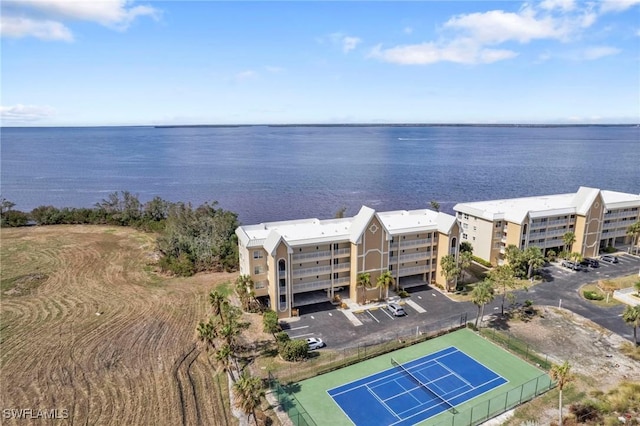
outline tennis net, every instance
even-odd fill
[[[406,368],[391,357],[391,364],[402,371],[411,379],[417,384],[433,395],[441,401],[445,403],[454,414],[456,413],[454,406],[448,401],[435,392],[427,386],[424,382],[419,379]]]

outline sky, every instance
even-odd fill
[[[0,4],[1,71],[0,120],[1,126],[186,125],[191,124],[441,123],[612,124],[640,123],[640,0],[449,1],[259,1],[135,1],[3,0]]]

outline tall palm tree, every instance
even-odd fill
[[[640,325],[640,305],[637,305],[633,307],[627,305],[623,313],[622,317],[625,322],[633,327],[634,341],[637,347],[639,344],[637,337],[637,329]]]
[[[233,356],[233,351],[230,345],[224,343],[215,353],[215,357],[216,361],[220,364],[226,373],[230,375],[231,379],[236,383],[236,378],[231,369],[231,364]]]
[[[562,425],[562,395],[563,389],[566,384],[572,380],[572,377],[570,373],[571,366],[567,360],[561,365],[553,365],[549,372],[550,379],[556,382],[559,390],[559,425]]]
[[[206,349],[208,352],[209,346],[215,347],[214,343],[216,335],[214,325],[210,319],[208,322],[200,322],[196,330],[198,334],[198,339],[205,343]]]
[[[364,304],[366,299],[366,292],[371,286],[372,285],[371,280],[370,273],[366,272],[367,273],[362,273],[358,274],[357,281],[357,287],[361,288],[362,290],[362,304]]]
[[[545,264],[545,260],[542,251],[539,247],[534,246],[530,246],[525,250],[524,254],[527,261],[528,269],[527,278],[531,279],[535,270],[541,267]]]
[[[445,276],[446,284],[446,291],[450,291],[449,283],[458,277],[460,273],[460,269],[458,265],[454,256],[450,254],[442,257],[440,262],[441,270],[441,275]]]
[[[472,263],[473,257],[473,256],[472,252],[466,251],[461,251],[458,257],[458,261],[460,272],[462,274],[470,267]],[[464,283],[464,276],[462,275],[461,274],[462,283],[463,281]]]
[[[393,285],[394,285],[395,281],[390,271],[386,270],[379,276],[376,283],[376,287],[379,288],[379,298],[381,298],[382,293],[382,289],[385,289],[386,294],[384,299],[388,299],[388,288]]]
[[[243,371],[238,380],[233,386],[233,392],[235,399],[235,406],[240,409],[248,415],[248,419],[252,415],[256,424],[257,424],[257,420],[255,410],[260,407],[261,398],[264,394],[264,392],[260,378],[250,376],[245,369],[245,371]]]
[[[471,292],[471,299],[474,304],[478,307],[478,315],[475,322],[475,326],[477,329],[479,319],[484,317],[484,308],[486,304],[490,302],[495,298],[493,286],[493,282],[487,278],[483,282],[479,283],[475,286]]]
[[[222,305],[227,302],[226,296],[221,293],[217,290],[212,290],[209,294],[209,302],[212,307],[214,316],[220,316],[222,311]]]
[[[632,238],[632,245],[634,245],[636,254],[638,254],[638,249],[640,245],[640,221],[638,221],[628,227],[626,234]]]
[[[236,280],[236,286],[235,290],[239,297],[242,304],[244,310],[247,311],[249,307],[251,301],[255,295],[254,290],[254,283],[250,276],[251,275],[243,275],[238,276]]]
[[[562,238],[565,245],[565,252],[569,253],[572,249],[573,244],[575,243],[576,239],[575,233],[571,231],[569,231],[564,234],[563,234]]]

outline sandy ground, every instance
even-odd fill
[[[213,376],[214,367],[196,341],[195,329],[199,321],[207,317],[207,294],[217,283],[235,280],[235,274],[204,274],[188,279],[174,279],[158,275],[152,265],[156,256],[153,236],[126,228],[85,226],[61,226],[3,229],[0,235],[3,291],[0,307],[1,371],[0,410],[58,410],[55,415],[64,418],[54,424],[100,425],[188,424],[225,425],[228,415],[219,401],[219,387]],[[3,413],[2,424],[51,424],[40,419],[18,420]]]

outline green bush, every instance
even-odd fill
[[[263,328],[264,332],[270,333],[274,334],[281,331],[280,325],[278,321],[278,317],[276,312],[272,310],[268,310],[263,313]]]
[[[472,330],[476,331],[478,330],[474,323],[473,322],[469,322],[466,324],[467,328],[468,328]]]
[[[589,300],[602,300],[604,299],[604,295],[601,295],[594,291],[590,291],[584,290],[583,293],[584,297]]]
[[[276,341],[278,344],[280,346],[290,341],[290,337],[289,336],[286,332],[282,331],[275,334]]]
[[[602,250],[606,253],[613,253],[617,251],[614,247],[610,246],[608,246]]]
[[[493,265],[489,262],[483,259],[476,256],[472,256],[473,261],[474,261],[479,264],[489,268],[493,267],[491,266]]]
[[[403,289],[398,292],[398,296],[402,298],[406,298],[410,297],[410,294],[405,290]]]
[[[302,340],[290,340],[279,347],[279,353],[282,358],[287,361],[298,361],[302,360],[306,358],[308,353],[309,347],[306,341]]]

